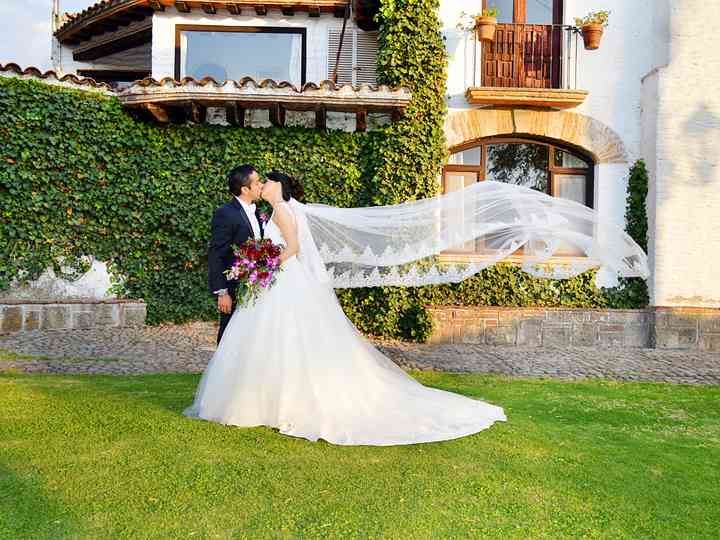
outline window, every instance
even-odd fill
[[[593,164],[591,159],[568,149],[555,146],[551,144],[527,139],[503,138],[492,138],[458,150],[451,155],[443,171],[443,192],[448,193],[462,189],[476,182],[489,180],[520,185],[557,197],[572,200],[593,208]],[[492,240],[482,244],[470,242],[452,249],[452,253],[470,253],[481,254],[493,249]],[[565,246],[561,254],[570,256],[579,254],[570,246]]]
[[[379,50],[378,32],[366,32],[359,30],[346,29],[338,65],[337,78],[337,84],[348,84],[357,85],[365,83],[372,85],[377,84],[377,58]],[[328,37],[328,61],[327,78],[331,81],[340,43],[341,29],[330,29]]]
[[[251,77],[258,81],[269,78],[278,81],[287,81],[298,86],[305,83],[306,71],[306,30],[301,28],[248,27],[176,25],[175,78],[191,77],[198,79],[209,76],[219,81],[238,80],[244,77]]]
[[[483,0],[482,4],[483,8],[496,7],[498,10],[498,23],[503,24],[510,24],[514,23],[543,25],[562,24],[562,0]]]

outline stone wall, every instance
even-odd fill
[[[658,307],[654,310],[654,319],[652,327],[652,342],[656,348],[669,349],[692,349],[708,351],[720,351],[720,309],[671,307]]]
[[[601,348],[646,348],[720,351],[720,309],[686,308],[673,308],[663,307],[635,310],[621,310],[542,308],[476,307],[445,306],[430,308],[435,327],[431,339],[431,343],[464,343],[494,346],[543,347],[559,347],[582,346]]]
[[[143,301],[123,300],[111,300],[98,302],[88,301],[45,302],[39,301],[17,301],[7,300],[0,304],[0,333],[10,333],[19,331],[76,329],[100,327],[119,327],[144,326],[146,317],[146,305]]]
[[[430,308],[436,328],[430,341],[437,343],[463,343],[531,347],[591,346],[596,347],[649,347],[651,315],[647,310],[602,310],[546,308],[467,307],[449,306]]]

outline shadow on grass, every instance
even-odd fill
[[[31,479],[32,475],[25,474],[22,477],[5,465],[0,463],[0,538],[30,538],[34,539],[47,538],[68,538],[76,536],[77,530],[77,525],[60,503],[49,498],[36,480]]]

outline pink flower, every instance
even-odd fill
[[[269,217],[267,213],[263,212],[261,212],[259,217],[262,222],[265,223],[269,220]]]

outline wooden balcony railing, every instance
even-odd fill
[[[468,90],[468,102],[475,104],[519,104],[554,106],[566,108],[575,106],[583,102],[588,93],[577,89],[580,29],[570,25],[497,24],[494,42],[478,44],[473,49],[472,60],[473,85]]]

